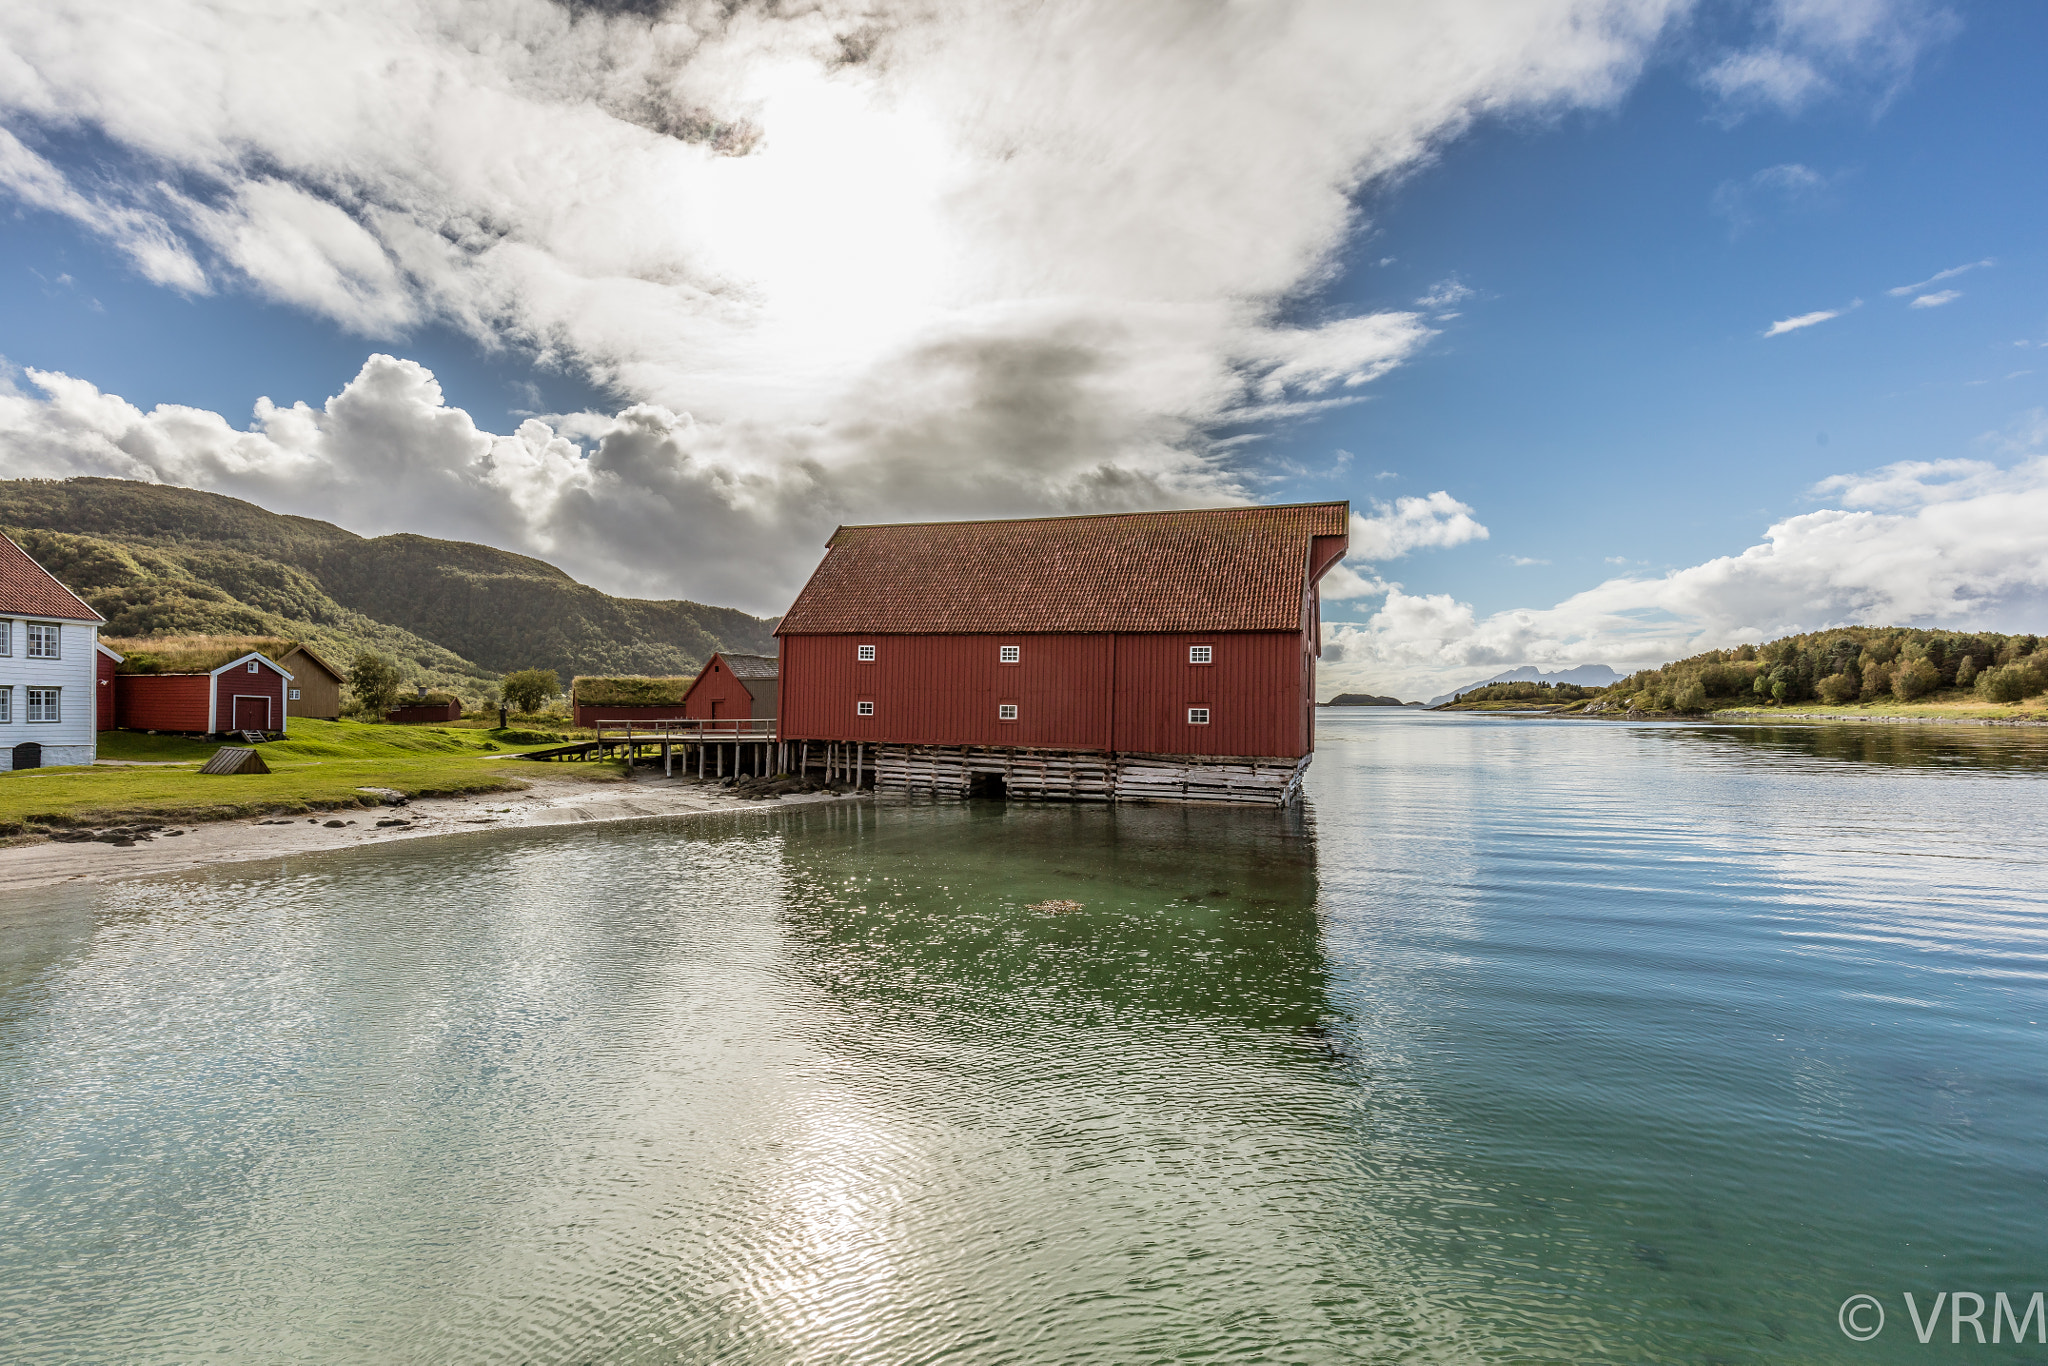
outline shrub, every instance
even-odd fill
[[[1924,659],[1917,659],[1898,667],[1892,677],[1892,693],[1902,702],[1908,702],[1932,692],[1939,684],[1939,673],[1931,663]]]
[[[1955,681],[1957,687],[1971,687],[1979,670],[1974,658],[1966,655],[1957,666]]]
[[[382,656],[370,651],[360,651],[348,670],[346,681],[359,713],[380,716],[391,708],[398,694],[400,679],[396,666]]]
[[[1860,681],[1846,673],[1837,673],[1822,679],[1818,685],[1818,691],[1822,700],[1830,705],[1842,705],[1856,699],[1860,691]]]
[[[501,682],[500,691],[505,702],[516,711],[527,714],[535,713],[550,699],[561,691],[559,677],[554,670],[533,668],[516,671],[506,675]]]
[[[2020,669],[2012,666],[1987,668],[1976,676],[1975,684],[1978,694],[1988,701],[1996,703],[2018,702],[2026,695]]]
[[[1683,712],[1704,712],[1708,708],[1707,694],[1701,680],[1695,679],[1681,687],[1674,699],[1674,709]]]

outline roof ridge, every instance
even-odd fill
[[[1299,509],[1339,507],[1349,508],[1349,499],[1329,499],[1280,504],[1229,504],[1201,507],[1126,510],[1113,512],[1052,514],[1023,517],[999,517],[856,524],[841,524],[835,531],[920,527],[997,525],[1014,525],[1043,522],[1105,520],[1138,517],[1286,511]]]

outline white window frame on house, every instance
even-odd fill
[[[999,646],[999,662],[1006,664],[1016,664],[1021,662],[1021,647],[1014,645]]]
[[[876,646],[869,644],[857,645],[857,662],[876,662]]]
[[[27,624],[25,635],[25,657],[43,659],[61,659],[61,627],[55,624],[31,622]],[[46,642],[48,647],[45,651],[37,646]]]
[[[873,701],[856,701],[856,715],[862,717],[873,717],[875,705]]]
[[[1210,709],[1206,707],[1189,707],[1187,713],[1188,725],[1210,725]]]
[[[7,619],[0,619],[0,657],[7,657],[12,655],[12,621]]]
[[[1017,704],[999,704],[998,711],[998,720],[1012,722],[1019,720],[1019,708]]]
[[[1191,645],[1188,652],[1188,663],[1193,664],[1213,664],[1213,647],[1206,645]]]
[[[29,687],[25,689],[26,695],[26,719],[29,723],[42,724],[56,724],[61,722],[61,687]],[[48,713],[39,715],[39,710]]]
[[[13,720],[12,711],[12,701],[13,687],[9,685],[0,685],[0,724],[11,724]]]
[[[253,674],[259,672],[259,666],[257,661],[252,660],[247,663],[247,672]]]
[[[288,690],[288,700],[302,700],[301,694],[301,690],[295,688]]]

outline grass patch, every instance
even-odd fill
[[[507,757],[541,745],[513,742],[509,734],[448,727],[405,727],[295,718],[288,740],[261,745],[258,750],[274,772],[266,775],[201,775],[196,768],[220,746],[184,737],[115,731],[102,734],[100,752],[104,757],[178,764],[175,768],[57,767],[0,774],[0,837],[69,826],[119,824],[143,818],[201,823],[256,815],[376,806],[382,799],[357,789],[381,786],[416,798],[518,790],[528,786]],[[620,764],[559,765],[555,776],[597,781],[618,779]]]

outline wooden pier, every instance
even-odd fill
[[[784,739],[769,719],[601,722],[596,737],[526,754],[524,758],[540,761],[623,759],[633,763],[658,762],[667,777],[678,773],[713,780],[794,773],[849,787],[957,798],[986,794],[1027,799],[1103,802],[1173,801],[1285,806],[1296,798],[1311,757],[1232,757],[1114,753],[1034,748],[899,745]]]

